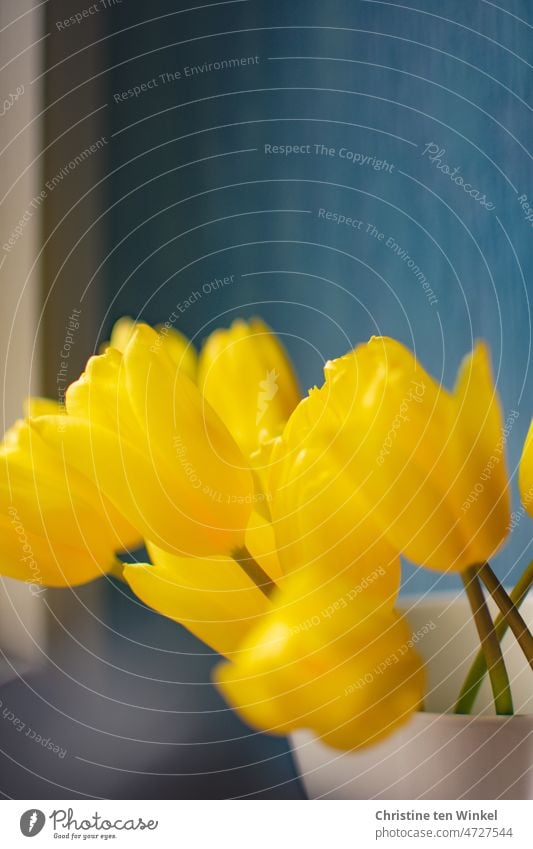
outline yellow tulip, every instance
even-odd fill
[[[30,419],[46,415],[60,415],[65,414],[64,405],[48,398],[36,396],[26,398],[23,406],[24,410],[24,418]],[[19,423],[17,422],[13,429],[18,430]],[[8,438],[10,431],[4,436]]]
[[[108,347],[112,347],[123,353],[129,342],[137,324],[131,316],[123,316],[114,323],[112,328],[109,341],[103,343],[100,349],[100,353],[104,353]]]
[[[520,463],[519,472],[519,487],[522,502],[528,513],[533,516],[533,421],[532,421],[526,438]]]
[[[395,599],[400,585],[400,563],[397,549],[388,541],[368,510],[335,444],[337,421],[328,410],[321,409],[318,395],[314,393],[302,401],[291,416],[282,436],[275,445],[272,453],[270,478],[268,487],[272,518],[281,563],[286,573],[318,564],[331,577],[344,572],[354,581],[375,580],[382,598]]]
[[[31,422],[20,420],[8,431],[0,450],[0,573],[39,586],[61,586],[83,584],[113,569],[116,552],[139,544],[139,535],[127,521],[98,490],[91,481],[65,463],[61,453],[38,434]],[[31,414],[60,412],[60,404],[42,399],[32,399],[28,408]]]
[[[283,575],[273,528],[271,522],[265,518],[260,508],[262,502],[258,502],[252,514],[245,534],[245,546],[250,555],[259,565],[264,572],[277,584]]]
[[[424,672],[420,658],[412,647],[411,631],[405,619],[369,589],[362,594],[345,579],[338,578],[320,585],[321,570],[316,576],[312,568],[289,576],[275,598],[273,608],[247,636],[233,662],[216,668],[216,682],[229,703],[255,728],[277,734],[286,734],[301,728],[310,729],[329,745],[341,749],[354,749],[375,743],[396,729],[421,705],[424,693]]]
[[[206,557],[229,554],[242,546],[255,495],[252,474],[231,435],[188,377],[176,368],[154,330],[145,325],[137,325],[123,353],[109,347],[104,354],[91,358],[82,377],[69,387],[66,396],[67,415],[58,424],[52,416],[36,420],[40,430],[61,447],[69,463],[91,479],[142,535],[157,546],[180,556]]]
[[[285,350],[276,336],[264,322],[254,318],[248,323],[242,320],[236,320],[228,330],[220,329],[210,335],[200,353],[198,369],[198,384],[205,397],[222,419],[240,446],[247,455],[258,448],[261,443],[277,435],[299,400],[300,396],[294,371]]]
[[[504,450],[505,436],[500,405],[492,380],[487,347],[480,342],[462,364],[454,391],[449,393],[428,375],[409,351],[399,343],[389,338],[373,338],[369,343],[326,365],[324,386],[312,392],[310,401],[317,421],[315,432],[345,471],[369,515],[397,549],[416,562],[441,571],[461,570],[488,559],[502,544],[508,531],[510,503]]]
[[[147,549],[154,565],[138,564],[125,566],[123,576],[137,596],[148,605],[164,615],[180,623],[215,650],[229,657],[238,651],[242,640],[271,606],[269,600],[235,560],[228,556],[205,558],[177,557],[147,541]],[[246,534],[246,546],[273,582],[279,580],[280,571],[274,549],[273,534],[261,517],[254,514]]]
[[[185,335],[178,331],[168,322],[156,326],[155,329],[159,334],[156,345],[163,348],[177,367],[193,380],[196,380],[197,362],[196,352],[192,344]],[[112,347],[123,353],[133,335],[138,323],[128,316],[123,316],[114,323],[109,342],[104,343],[99,351],[104,354],[108,347]]]

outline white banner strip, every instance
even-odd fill
[[[526,802],[382,801],[112,801],[10,801],[1,802],[2,846],[11,848],[24,846],[45,847],[63,845],[67,840],[82,845],[137,847],[186,847],[190,849],[270,849],[277,847],[303,846],[307,849],[328,849],[333,846],[346,847],[408,847],[412,849],[471,846],[508,847],[514,849],[532,849],[531,826],[532,802]]]

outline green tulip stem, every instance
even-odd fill
[[[464,713],[469,714],[472,710],[477,696],[487,671],[487,666],[484,651],[480,649],[467,675],[457,701],[455,709],[455,713]],[[519,608],[533,584],[533,561],[532,560],[509,595],[514,607]],[[508,619],[501,613],[495,621],[495,630],[499,641],[501,642],[509,627]]]
[[[527,660],[533,670],[533,636],[530,631],[521,614],[504,588],[488,563],[483,563],[478,570],[478,574],[498,606],[502,615],[506,620]]]
[[[235,550],[232,554],[233,559],[238,563],[246,574],[268,599],[272,594],[276,590],[276,585],[256,560],[252,556],[245,545]]]
[[[482,647],[484,652],[491,685],[496,713],[500,715],[513,715],[513,705],[509,681],[500,645],[491,616],[486,603],[476,566],[465,569],[462,575],[465,588]]]

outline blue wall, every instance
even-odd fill
[[[413,347],[431,372],[450,386],[460,361],[476,337],[488,338],[505,411],[520,411],[508,442],[509,466],[514,475],[532,411],[529,367],[532,228],[518,199],[525,193],[533,207],[531,132],[533,124],[531,92],[533,8],[527,0],[416,2],[416,9],[394,3],[356,0],[278,3],[249,0],[181,13],[190,3],[155,2],[149,6],[129,0],[113,8],[109,108],[113,134],[108,225],[110,251],[106,265],[109,288],[107,327],[123,312],[162,322],[182,303],[178,327],[199,342],[216,324],[228,324],[235,315],[261,314],[284,338],[305,387],[321,380],[322,363],[376,332],[393,335]],[[511,581],[526,561],[532,526],[527,518],[521,520],[496,562],[500,576]],[[405,587],[409,591],[457,586],[456,580],[407,569]],[[244,56],[249,63],[188,76],[184,68]],[[437,165],[456,171],[479,195],[472,198]],[[202,284],[234,274],[233,283],[204,294]],[[321,217],[322,209],[360,221],[353,227]],[[265,145],[301,146],[299,154],[265,153]],[[188,308],[184,301],[197,289],[203,296]],[[425,150],[430,143],[441,152],[432,162]],[[354,154],[355,162],[340,155],[343,149]],[[145,84],[138,96],[126,90]],[[429,298],[420,274],[435,295]]]

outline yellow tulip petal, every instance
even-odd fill
[[[131,426],[128,406],[125,410],[120,407],[119,383],[123,369],[123,357],[121,353],[113,348],[108,348],[103,355],[95,356],[89,359],[84,372],[77,381],[70,385],[66,393],[66,409],[69,416],[86,419],[97,425],[110,429],[117,429],[120,425],[123,435],[132,439]]]
[[[393,604],[398,591],[400,576],[398,550],[388,539],[368,508],[364,493],[360,493],[349,467],[350,457],[345,457],[345,444],[340,444],[339,435],[341,424],[338,416],[324,399],[323,391],[314,389],[297,407],[272,452],[269,488],[272,494],[271,515],[282,565],[285,573],[316,565],[332,577],[346,571],[354,582],[366,581],[379,568],[380,593]]]
[[[138,597],[155,610],[180,623],[218,652],[229,657],[236,652],[245,636],[270,606],[266,597],[252,582],[237,563],[230,557],[202,558],[188,558],[176,557],[149,543],[148,550],[155,565],[125,565],[124,577]]]
[[[34,426],[48,442],[55,441],[69,466],[76,468],[93,482],[138,531],[141,536],[154,538],[162,545],[169,547],[179,554],[197,553],[193,550],[200,548],[203,553],[212,546],[217,553],[219,540],[206,539],[206,527],[202,521],[187,513],[187,504],[174,503],[173,496],[176,491],[169,469],[161,468],[142,449],[142,444],[137,447],[120,439],[116,432],[90,425],[86,420],[69,417],[63,430],[53,417],[44,417],[34,421]]]
[[[198,358],[194,347],[184,334],[183,334],[167,324],[156,325],[155,329],[159,334],[160,343],[162,348],[170,358],[176,367],[194,381],[196,380]]]
[[[24,415],[28,418],[34,418],[43,415],[59,415],[64,412],[63,407],[59,402],[47,398],[31,396],[27,398],[24,404]]]
[[[410,646],[411,631],[405,619],[385,605],[374,607],[369,596],[352,598],[347,581],[336,579],[321,587],[309,571],[289,578],[276,598],[274,608],[248,636],[234,662],[217,668],[216,681],[227,699],[253,727],[283,735],[299,728],[309,728],[331,745],[343,749],[351,749],[373,744],[397,728],[420,706],[424,692],[424,673],[420,659]]]
[[[113,555],[105,541],[89,537],[85,547],[72,547],[67,545],[60,539],[51,539],[31,532],[26,527],[24,513],[13,506],[9,512],[0,519],[0,574],[40,587],[55,587],[74,586],[86,583],[107,573],[113,566]]]
[[[90,360],[85,374],[67,393],[67,415],[60,422],[52,416],[35,420],[35,427],[63,453],[68,463],[88,477],[142,535],[178,555],[205,556],[230,552],[242,546],[255,495],[252,475],[237,446],[223,424],[205,402],[192,382],[176,368],[168,354],[156,345],[159,334],[145,326],[137,324],[123,355],[112,349]]]
[[[459,570],[490,557],[504,540],[509,519],[507,480],[503,451],[501,409],[491,378],[486,349],[480,345],[463,365],[455,392],[451,394],[437,384],[403,345],[388,338],[376,338],[326,367],[326,383],[310,397],[315,419],[320,411],[322,423],[315,428],[331,456],[335,456],[366,505],[367,514],[394,546],[416,562],[442,571]]]
[[[101,347],[100,353],[104,353],[109,347],[116,349],[120,352],[124,351],[136,327],[136,323],[130,316],[123,316],[117,320],[113,326],[109,342],[104,343]]]
[[[245,536],[245,544],[252,557],[258,562],[261,567],[272,580],[276,584],[282,576],[282,571],[279,559],[274,532],[271,522],[264,518],[262,514],[254,509]]]
[[[528,513],[533,516],[533,422],[532,420],[525,442],[519,470],[519,485],[522,502]]]
[[[0,451],[0,512],[5,530],[0,541],[0,572],[29,582],[55,586],[83,583],[102,574],[112,566],[116,551],[139,544],[139,535],[122,515],[104,498],[91,481],[66,464],[60,453],[42,439],[31,423],[20,421]],[[55,417],[54,422],[62,422],[65,417]]]
[[[452,445],[457,453],[455,464],[458,469],[457,480],[452,484],[468,545],[467,554],[470,564],[483,562],[496,552],[506,538],[510,519],[510,497],[505,449],[506,438],[500,402],[492,378],[489,355],[486,345],[479,343],[471,354],[463,361],[454,393],[455,416],[454,425],[457,435]],[[511,427],[514,419],[510,418],[506,427]]]
[[[299,391],[295,375],[287,355],[278,339],[262,321],[256,319],[248,323],[241,320],[235,321],[229,330],[217,330],[207,339],[200,353],[198,369],[198,383],[203,394],[222,419],[238,443],[247,455],[255,450],[262,442],[276,436],[299,400]]]
[[[155,326],[155,330],[158,334],[156,345],[164,349],[176,367],[184,372],[190,379],[196,380],[197,356],[194,348],[186,336],[174,328],[170,323],[166,322]],[[113,326],[109,342],[104,343],[101,347],[99,353],[103,354],[111,347],[122,353],[125,351],[136,329],[142,323],[134,321],[130,316],[124,316],[117,320]]]
[[[183,374],[173,375],[160,352],[154,353],[151,349],[154,340],[149,328],[138,328],[125,354],[125,369],[128,397],[139,425],[145,433],[153,459],[159,454],[172,471],[172,477],[177,494],[176,499],[200,516],[204,538],[214,537],[214,548],[197,554],[231,551],[241,544],[252,508],[254,485],[252,475],[238,447],[222,422],[201,396],[194,384]]]
[[[398,550],[392,545],[367,509],[366,503],[341,465],[337,465],[335,456],[327,442],[322,445],[315,438],[309,448],[302,448],[286,469],[282,484],[275,490],[271,509],[280,560],[286,573],[315,564],[332,576],[347,571],[352,580],[362,582],[379,567],[379,591],[393,603],[399,589],[400,573]]]

